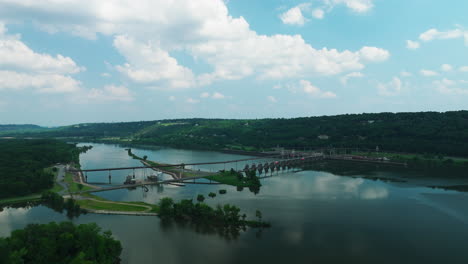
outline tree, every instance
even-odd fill
[[[257,210],[256,209],[256,213],[255,213],[257,218],[258,218],[261,223],[262,215],[261,211]]]
[[[200,193],[197,197],[197,201],[199,202],[203,202],[205,199],[205,197],[201,194]]]
[[[224,189],[220,189],[222,190],[219,190],[219,194],[225,194],[228,192]]]
[[[216,197],[216,193],[212,192],[210,192],[208,196],[212,198]]]
[[[146,156],[148,155],[144,155],[143,157],[144,158],[142,159],[146,161],[148,157]]]
[[[82,185],[84,184],[79,184],[77,185],[80,192],[80,194],[84,186]]]

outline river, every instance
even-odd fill
[[[468,263],[468,193],[429,188],[416,184],[365,179],[356,174],[352,177],[336,175],[330,172],[313,170],[274,173],[272,177],[263,179],[260,192],[256,195],[247,189],[239,190],[235,187],[220,185],[187,184],[183,187],[174,186],[152,187],[146,193],[142,189],[130,190],[120,190],[98,193],[102,197],[119,201],[143,201],[155,204],[161,197],[171,197],[176,200],[195,197],[203,193],[211,205],[230,203],[238,206],[251,218],[255,218],[255,209],[262,211],[263,219],[271,222],[272,227],[261,231],[249,229],[235,237],[227,237],[205,230],[197,230],[190,226],[163,223],[156,217],[141,217],[87,214],[73,220],[76,224],[95,222],[105,230],[111,230],[116,238],[121,241],[124,249],[122,255],[123,263],[292,263]],[[21,228],[30,223],[44,223],[67,220],[66,216],[42,206],[29,208],[5,208],[0,213],[0,236],[8,236],[12,230]],[[205,151],[178,150],[167,148],[133,148],[133,153],[159,162],[174,163],[186,163],[240,159],[244,156]],[[93,143],[94,148],[79,157],[83,169],[110,167],[140,166],[139,162],[128,157],[124,146]],[[88,173],[88,181],[108,185],[108,172]],[[132,171],[112,172],[112,184],[120,184]],[[220,189],[227,189],[227,194],[217,196],[213,199],[207,197],[209,192],[216,192]],[[193,169],[208,170],[223,169],[223,164],[214,166],[208,165]],[[374,175],[390,175],[396,172],[376,169]],[[151,172],[135,171],[136,177],[142,177]],[[403,171],[399,171],[401,178],[410,177]]]

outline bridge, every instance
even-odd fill
[[[260,157],[223,161],[210,162],[192,163],[166,164],[151,165],[145,161],[141,161],[145,166],[122,167],[114,168],[104,168],[80,170],[70,170],[80,174],[81,179],[83,179],[83,172],[88,172],[109,171],[122,170],[151,169],[163,172],[172,176],[173,179],[161,181],[145,181],[135,184],[121,185],[113,187],[97,189],[86,191],[90,193],[129,188],[141,187],[151,185],[167,184],[182,183],[187,181],[199,179],[208,176],[207,172],[202,173],[184,168],[187,166],[213,165],[216,164],[229,164],[243,162],[252,162],[258,160],[263,160],[257,163],[246,164],[242,169],[235,171],[243,172],[258,171],[259,174],[283,170],[300,167],[312,162],[322,160],[333,160],[346,161],[363,162],[379,164],[402,166],[406,166],[405,163],[392,162],[380,159],[370,158],[348,155],[325,155],[322,153],[297,153],[295,154],[290,153],[279,155],[273,155],[265,157]],[[192,174],[203,174],[201,175],[186,177],[182,177],[182,171]],[[168,168],[177,168],[178,172],[164,170]],[[109,173],[109,181],[111,176]]]

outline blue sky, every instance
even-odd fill
[[[139,0],[94,1],[90,0],[0,0],[0,123],[31,123],[50,126],[89,122],[108,122],[200,117],[209,118],[244,118],[291,117],[373,112],[440,111],[468,109],[468,2],[460,0],[446,1],[406,0],[307,0],[300,1],[204,0]]]

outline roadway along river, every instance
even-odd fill
[[[163,223],[157,217],[105,215],[83,215],[73,221],[77,223],[97,222],[104,230],[110,229],[123,246],[123,263],[283,263],[468,263],[468,195],[464,193],[427,188],[417,184],[383,182],[359,178],[369,174],[387,178],[404,178],[415,177],[412,172],[380,170],[366,171],[353,177],[339,176],[329,172],[312,170],[275,174],[272,178],[263,179],[260,192],[256,195],[247,189],[239,190],[235,187],[214,185],[197,185],[153,187],[147,193],[141,189],[104,192],[96,195],[117,201],[141,201],[156,203],[161,197],[171,197],[176,200],[195,197],[199,194],[204,194],[209,204],[230,203],[239,206],[250,218],[254,218],[256,208],[262,211],[263,219],[272,222],[272,227],[261,232],[250,230],[240,233],[237,238],[227,238],[208,230],[196,230],[189,226]],[[23,227],[29,223],[43,223],[66,220],[65,216],[42,206],[31,208],[4,208],[0,215],[0,236],[7,236],[12,230]],[[194,162],[230,160],[246,157],[230,154],[162,148],[132,148],[134,153],[140,156],[148,155],[148,159],[166,163]],[[122,146],[98,144],[92,144],[95,148],[80,156],[83,169],[141,165],[138,161],[132,160]],[[88,182],[108,184],[108,172],[88,174]],[[121,184],[130,171],[112,172],[112,184]],[[221,188],[228,190],[226,195],[218,195],[213,199],[207,197],[209,192],[216,192]],[[223,165],[211,166],[193,169],[210,170],[223,169]],[[135,172],[137,177],[142,177],[150,171]],[[424,182],[425,178],[420,175],[414,182]]]

